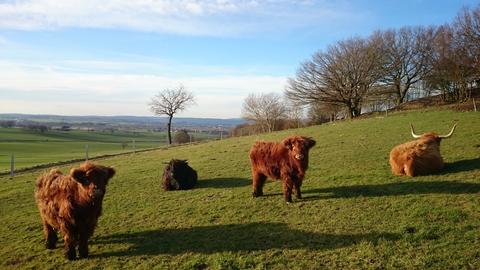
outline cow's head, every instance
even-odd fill
[[[95,200],[102,199],[105,193],[106,189],[109,179],[115,175],[115,168],[98,165],[88,162],[86,162],[79,167],[81,168],[75,168],[70,171],[70,176],[82,185],[88,193],[89,197]]]
[[[180,170],[181,170],[187,167],[188,165],[188,160],[171,159],[170,163],[169,163],[173,171]]]
[[[412,124],[410,124],[411,129],[411,133],[413,137],[413,138],[420,139],[426,139],[434,141],[438,143],[439,144],[443,138],[444,139],[450,138],[453,134],[457,125],[457,123],[455,123],[449,133],[445,135],[440,135],[436,133],[432,132],[425,133],[420,135],[421,134],[416,134],[415,132]]]
[[[164,184],[164,189],[167,190],[176,190],[180,189],[180,185],[178,181],[179,176],[181,178],[186,169],[189,168],[187,160],[173,159],[171,159],[170,162],[166,163],[167,164],[164,169],[164,180],[163,178]]]
[[[282,142],[286,148],[290,151],[291,156],[292,156],[297,160],[301,161],[304,160],[308,160],[308,153],[311,147],[312,148],[316,143],[316,141],[311,138],[302,136],[293,136],[285,139]]]

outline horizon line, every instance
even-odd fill
[[[143,117],[160,118],[164,117],[166,118],[169,116],[157,115],[148,115],[150,116],[144,115],[145,116],[139,115],[71,115],[49,114],[45,114],[41,113],[37,114],[25,113],[1,113],[0,111],[0,115],[14,115],[35,116],[46,116],[67,117],[140,117],[138,118]],[[241,117],[229,117],[225,118],[215,117],[200,117],[180,116],[175,116],[177,117],[173,117],[173,119],[177,118],[184,118],[205,119],[220,119],[224,120],[233,119],[244,119]]]

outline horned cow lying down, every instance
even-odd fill
[[[420,135],[416,134],[411,124],[411,133],[413,137],[417,139],[417,140],[407,142],[400,145],[396,146],[391,150],[389,162],[393,173],[397,175],[407,175],[412,177],[414,176],[431,174],[440,170],[444,167],[443,159],[440,153],[440,144],[441,140],[451,137],[455,129],[457,124],[455,124],[447,135],[441,135],[431,132]]]

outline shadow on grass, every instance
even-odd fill
[[[335,198],[368,197],[395,196],[413,194],[471,194],[480,192],[480,184],[448,181],[421,182],[418,181],[414,182],[407,182],[372,185],[365,185],[345,186],[306,190],[302,192],[305,194],[321,194],[322,199]]]
[[[330,234],[306,232],[289,228],[285,223],[250,223],[246,224],[219,225],[178,229],[153,230],[133,233],[123,233],[100,237],[91,242],[96,245],[109,244],[130,244],[125,250],[101,253],[96,255],[92,254],[93,257],[128,256],[136,255],[181,254],[190,252],[208,254],[227,251],[236,252],[243,251],[247,252],[274,249],[306,249],[315,250],[332,249],[354,245],[360,242],[365,241],[375,244],[380,240],[393,241],[399,239],[401,235],[390,233],[348,234]]]
[[[480,169],[480,158],[473,158],[475,159],[462,160],[454,162],[446,163],[445,166],[444,170],[443,170],[438,174],[441,175],[450,173],[454,173],[470,171],[477,169]]]
[[[198,184],[196,188],[231,188],[242,187],[251,185],[251,179],[241,178],[216,178],[212,179],[202,179],[198,180]]]

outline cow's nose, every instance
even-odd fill
[[[302,154],[298,154],[294,157],[298,160],[302,160],[304,157],[304,155]]]
[[[94,198],[98,198],[104,195],[104,191],[100,189],[96,188],[93,190],[93,194],[92,195]]]

